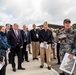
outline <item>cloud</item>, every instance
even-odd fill
[[[60,24],[58,25],[62,24],[62,21],[66,18],[70,18],[74,24],[75,21],[76,23],[76,16],[75,18],[76,14],[75,16],[76,12],[76,0],[0,0],[0,25],[1,23],[4,24],[8,23],[8,22],[12,24],[16,22],[20,24],[20,27],[22,27],[21,25],[25,24],[29,26],[30,28],[32,24],[35,23],[38,25],[41,24],[43,24],[44,21],[48,21],[49,23]]]
[[[75,15],[76,11],[75,12],[76,8],[76,1],[75,0],[71,1],[73,0],[56,0],[58,1],[54,0],[46,0],[48,1],[44,0],[45,1],[41,4],[43,4],[42,9],[44,13],[46,12],[50,17],[50,22],[61,24],[62,22],[65,18],[70,18],[74,23],[75,21],[75,17],[76,19]],[[73,17],[73,15],[74,15],[74,16]]]

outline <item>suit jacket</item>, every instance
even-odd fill
[[[8,40],[8,35],[7,30],[5,30],[5,34],[7,38],[7,42]],[[9,29],[8,33],[10,31]]]
[[[23,43],[21,35],[21,32],[18,28],[18,39],[16,36],[13,29],[9,31],[8,34],[9,34],[8,37],[8,41],[11,47],[13,48],[17,46],[17,45],[22,46],[23,46]]]
[[[37,42],[39,41],[39,38],[36,37],[36,34],[40,35],[39,34],[39,30],[37,28],[35,32],[33,28],[30,32],[31,36],[31,40]]]
[[[27,31],[27,44],[30,44],[31,42],[31,38],[30,31]],[[24,31],[22,29],[21,32],[23,43],[24,41]]]

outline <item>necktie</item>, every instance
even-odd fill
[[[25,31],[24,33],[24,42],[28,41],[27,40],[27,36]]]
[[[15,32],[16,38],[18,38],[18,33],[16,29]]]

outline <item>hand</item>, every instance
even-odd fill
[[[19,47],[22,49],[23,47],[24,46]]]
[[[5,57],[3,55],[3,61],[5,61]]]
[[[47,43],[46,41],[43,42],[45,46]]]
[[[5,59],[5,57],[4,56],[0,56],[0,65]]]
[[[2,61],[0,61],[1,64],[4,60],[5,62],[5,58],[6,57],[2,56]]]
[[[72,59],[74,55],[73,54],[69,54],[68,58],[71,59]]]
[[[7,51],[8,53],[10,50],[10,48],[8,48]]]
[[[39,36],[37,33],[36,35],[37,39]]]
[[[30,44],[28,44],[28,46],[29,48]]]
[[[57,42],[60,43],[60,41]]]
[[[59,38],[61,39],[66,38],[66,37],[65,33],[63,36],[62,34]]]
[[[55,43],[54,39],[52,42],[53,43]]]

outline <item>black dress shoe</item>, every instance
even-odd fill
[[[29,62],[29,60],[26,60],[26,62]]]
[[[59,75],[66,75],[63,73],[59,73]]]
[[[38,60],[40,59],[36,58],[34,58]]]
[[[10,61],[9,64],[12,64]]]
[[[32,54],[30,51],[29,54]]]
[[[55,56],[54,59],[56,59]]]
[[[32,59],[35,60],[35,58]]]
[[[48,70],[51,70],[51,68],[52,67],[48,66]]]
[[[21,68],[23,67],[19,68],[17,69],[19,70],[25,70],[25,68]]]
[[[13,71],[16,72],[16,70],[17,69],[13,68]]]
[[[56,63],[59,65],[62,63],[60,62]]]
[[[45,65],[40,65],[40,68],[43,68],[44,66]]]

